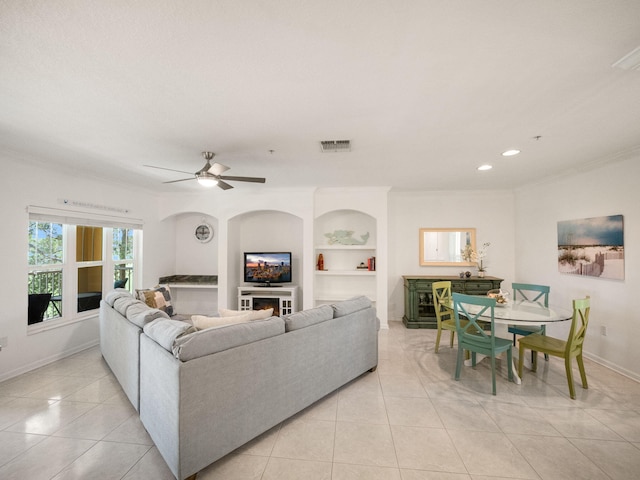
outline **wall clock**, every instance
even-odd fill
[[[212,226],[207,223],[203,222],[195,227],[194,235],[197,240],[202,243],[207,243],[212,239],[214,235],[214,231]]]

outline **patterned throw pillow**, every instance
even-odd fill
[[[152,289],[136,290],[136,298],[146,303],[149,307],[158,309],[164,311],[167,315],[172,316],[175,314],[171,301],[170,287],[159,285]]]

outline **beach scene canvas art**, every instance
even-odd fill
[[[612,215],[600,217],[563,221],[558,221],[558,269],[562,273],[620,280],[624,278],[624,248],[623,215]]]

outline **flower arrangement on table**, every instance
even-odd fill
[[[489,242],[485,242],[480,249],[476,251],[472,248],[470,244],[467,244],[463,250],[461,250],[461,255],[463,259],[467,262],[476,263],[479,272],[485,272],[486,270],[483,263],[483,259],[486,257],[488,248],[491,244]]]

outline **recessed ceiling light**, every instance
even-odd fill
[[[512,150],[508,150],[502,153],[503,156],[512,156],[516,155],[520,153],[520,150],[514,149],[510,149]]]
[[[482,165],[478,167],[477,166],[477,170],[482,171],[484,171],[492,169],[492,165],[484,164],[486,165]]]

